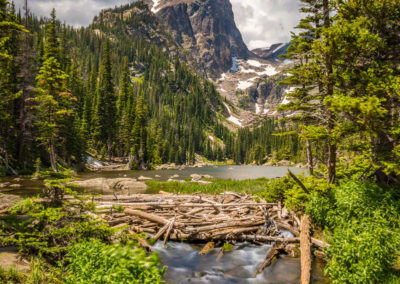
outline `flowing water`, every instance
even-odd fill
[[[201,245],[173,242],[169,242],[165,247],[159,241],[154,248],[160,255],[163,264],[169,266],[165,278],[166,282],[171,284],[188,283],[206,284],[211,283],[219,284],[248,283],[295,284],[299,283],[300,273],[300,259],[282,256],[254,279],[253,274],[257,268],[264,260],[266,255],[272,246],[268,245],[257,245],[246,243],[236,244],[231,252],[225,252],[219,260],[217,259],[220,249],[216,248],[206,255],[198,255],[201,249]],[[323,276],[323,263],[314,259],[312,273],[312,283],[329,283],[329,280]]]

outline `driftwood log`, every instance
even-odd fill
[[[275,244],[270,250],[267,255],[266,258],[263,263],[261,263],[253,275],[254,278],[273,262],[274,258],[278,256],[284,248],[284,245],[280,244]]]
[[[300,221],[294,212],[290,212],[279,203],[268,203],[263,200],[256,202],[254,197],[230,192],[219,195],[208,195],[200,194],[194,195],[160,194],[153,195],[143,194],[124,196],[108,196],[94,197],[91,201],[95,202],[102,217],[112,226],[129,225],[132,232],[146,232],[152,234],[153,240],[158,240],[164,237],[163,241],[172,240],[179,241],[183,240],[208,242],[217,241],[246,241],[256,243],[281,244],[300,243]],[[319,248],[327,247],[329,245],[317,239],[311,239],[313,245]],[[121,205],[125,208],[122,214],[109,209]],[[291,232],[292,236],[283,233],[283,231]]]

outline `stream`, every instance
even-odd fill
[[[252,277],[254,272],[257,268],[264,260],[266,255],[271,247],[270,245],[256,245],[248,243],[241,243],[234,246],[233,250],[229,252],[225,252],[221,259],[217,260],[220,249],[216,248],[206,255],[198,255],[203,245],[173,242],[168,242],[166,246],[162,246],[162,242],[158,242],[154,248],[159,254],[163,264],[169,266],[165,278],[166,282],[170,284],[187,283],[195,283],[202,284],[213,283],[218,284],[249,283],[298,284],[300,277],[300,259],[282,256],[255,278]],[[317,259],[313,261],[312,272],[312,283],[329,283],[329,280],[323,276],[323,270],[324,264]]]

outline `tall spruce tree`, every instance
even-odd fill
[[[112,149],[116,127],[116,99],[112,75],[110,40],[106,39],[103,52],[103,58],[99,73],[99,81],[97,93],[97,98],[94,116],[94,134],[95,138],[107,147],[107,156],[110,161],[112,157]]]
[[[133,168],[146,169],[148,161],[147,145],[147,107],[144,100],[143,94],[140,94],[137,100],[136,107],[135,115],[135,119],[132,131],[132,144],[130,162],[130,168],[133,169]]]
[[[14,133],[15,122],[13,112],[15,100],[20,96],[19,92],[15,90],[15,70],[13,70],[16,63],[15,56],[18,52],[16,43],[19,39],[19,33],[24,29],[18,22],[18,21],[9,5],[9,2],[5,0],[0,0],[0,75],[0,156],[0,164],[3,164],[7,170],[16,175],[16,171],[10,166],[11,152],[11,147],[14,140]]]
[[[37,95],[35,99],[37,103],[36,108],[36,123],[39,133],[37,139],[45,148],[49,155],[50,164],[53,171],[58,171],[57,164],[57,147],[63,140],[60,135],[60,131],[63,126],[62,122],[68,116],[72,114],[72,108],[71,104],[74,99],[71,94],[67,89],[67,81],[68,77],[66,73],[61,69],[61,65],[58,61],[59,51],[58,38],[56,32],[57,25],[55,11],[53,8],[50,21],[47,28],[44,61],[37,77]]]
[[[347,149],[355,150],[356,154],[362,152],[365,160],[369,161],[372,174],[379,180],[386,183],[391,182],[400,183],[399,175],[400,171],[400,130],[399,126],[400,92],[400,72],[399,68],[400,58],[399,48],[400,44],[400,1],[371,1],[352,0],[339,2],[336,20],[331,27],[324,30],[323,38],[317,46],[319,51],[336,55],[330,59],[336,80],[334,94],[328,102],[332,110],[340,114],[344,119],[340,125],[340,129],[347,130]]]
[[[294,67],[289,70],[290,76],[282,83],[292,85],[291,92],[287,93],[290,103],[279,107],[284,111],[294,111],[296,114],[289,119],[300,123],[301,135],[307,142],[307,153],[310,172],[313,172],[313,157],[311,145],[311,141],[325,141],[328,153],[325,159],[328,171],[327,178],[330,183],[334,183],[336,178],[337,135],[336,128],[336,118],[330,106],[329,100],[333,97],[333,89],[334,85],[333,81],[332,54],[335,50],[325,50],[316,48],[316,44],[321,38],[322,29],[328,29],[331,24],[330,14],[331,10],[331,3],[327,0],[302,0],[302,5],[301,12],[305,14],[305,18],[303,18],[297,28],[301,30],[299,34],[293,34],[292,39],[292,44],[288,51],[287,58],[294,60]]]

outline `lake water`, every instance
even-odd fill
[[[151,178],[155,180],[166,181],[171,177],[175,176],[177,180],[180,180],[188,178],[193,174],[208,175],[218,179],[231,179],[238,180],[264,178],[276,178],[286,176],[288,167],[247,166],[207,166],[199,168],[187,167],[182,169],[143,171],[103,171],[82,173],[78,174],[78,178],[83,179],[102,178],[120,178],[124,177],[133,178],[137,178],[143,176]],[[6,191],[14,194],[35,195],[41,193],[43,186],[43,182],[39,180],[34,180],[27,178],[16,178],[9,177],[5,178],[0,178],[0,183],[20,184],[20,188],[15,188],[8,186],[1,191]],[[292,168],[288,168],[296,174],[306,173],[306,169]]]
[[[276,178],[285,176],[287,173],[288,167],[278,167],[256,166],[206,166],[200,168],[188,167],[181,169],[165,170],[143,171],[114,171],[106,172],[84,173],[80,174],[80,177],[86,179],[86,178],[103,177],[109,178],[126,177],[137,178],[141,176],[150,177],[164,182],[174,175],[180,176],[176,179],[183,179],[188,178],[193,174],[208,175],[218,179],[233,179],[238,180],[264,178]],[[305,169],[293,168],[288,168],[296,174],[307,171]]]

